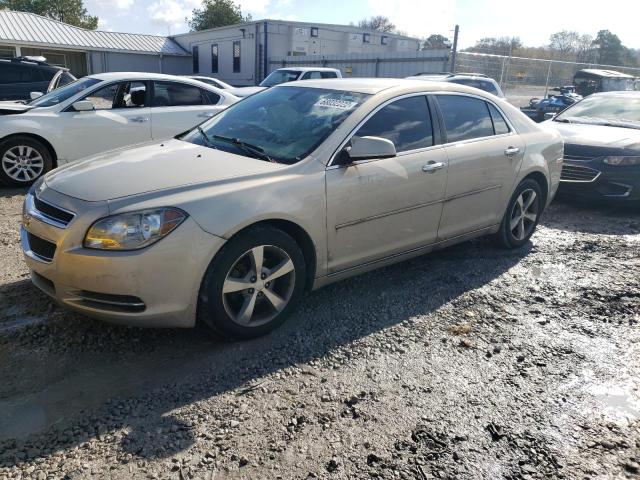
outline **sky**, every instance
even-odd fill
[[[573,30],[594,35],[601,29],[607,29],[618,35],[625,45],[632,48],[640,48],[640,37],[637,26],[637,20],[640,9],[637,0],[585,0],[565,3],[555,0],[523,1],[519,0],[262,0],[240,0],[242,12],[251,14],[254,20],[266,18],[341,24],[348,24],[373,15],[388,16],[398,28],[412,36],[425,37],[437,32],[452,39],[455,23],[460,25],[460,48],[471,46],[481,37],[519,36],[526,46],[541,46],[547,44],[550,34],[562,30]],[[182,33],[189,30],[186,20],[194,9],[200,6],[202,0],[84,0],[88,12],[99,17],[99,28],[103,30],[164,35]]]

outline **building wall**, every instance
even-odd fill
[[[191,71],[191,57],[167,56],[138,54],[111,52],[92,51],[88,53],[89,73],[119,72],[143,72],[177,74],[189,74]]]
[[[417,51],[419,47],[419,40],[397,35],[367,31],[351,26],[317,25],[309,23],[278,21],[267,21],[268,35],[266,49],[268,58],[280,58],[293,55],[323,56],[341,54],[367,54],[378,55]],[[171,38],[191,53],[194,46],[198,46],[199,74],[216,77],[235,86],[254,85],[260,82],[271,69],[268,64],[265,72],[263,54],[265,47],[264,22],[255,22],[175,36]],[[233,44],[236,40],[241,42],[241,72],[233,72]],[[211,72],[211,48],[214,44],[218,45],[218,72]],[[312,35],[313,28],[317,28],[317,37]],[[369,34],[366,43],[364,33]]]

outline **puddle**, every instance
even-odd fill
[[[640,400],[629,391],[631,389],[624,389],[619,386],[605,385],[595,386],[590,389],[596,399],[604,408],[607,413],[633,420],[640,419]]]

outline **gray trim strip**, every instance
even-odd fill
[[[441,203],[446,203],[457,199],[476,194],[501,188],[502,184],[488,187],[460,194],[443,199],[411,206],[387,212],[366,217],[360,219],[339,224],[334,227],[336,231],[340,229],[356,225],[389,216],[406,212]]]
[[[374,220],[397,214],[402,213],[429,206],[445,202],[442,199],[434,201],[416,205],[407,207],[400,209],[371,216],[348,222],[336,225],[335,228],[337,230]]]
[[[388,260],[424,250],[461,238],[484,231],[489,231],[500,224],[495,224],[490,226],[481,228],[441,240],[405,251],[400,252],[378,259],[366,262],[341,270],[327,274],[326,277],[331,277],[344,274],[344,273],[378,263],[384,262]]]

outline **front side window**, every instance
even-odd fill
[[[193,46],[192,49],[193,72],[194,73],[199,73],[199,47],[197,46]]]
[[[478,138],[486,137],[494,135],[493,124],[486,102],[480,99],[458,95],[436,95],[444,121],[447,135],[447,142],[450,143]]]
[[[233,73],[237,73],[241,71],[241,44],[238,40],[237,42],[233,42]]]
[[[421,95],[398,100],[384,107],[373,115],[355,134],[360,137],[367,136],[381,137],[393,141],[397,152],[413,150],[433,146],[433,135],[431,118],[426,97]]]
[[[146,86],[144,82],[122,82],[109,85],[93,92],[82,99],[90,101],[94,104],[95,110],[103,110],[133,108],[140,108],[146,106]]]
[[[211,47],[211,73],[217,73],[218,71],[218,45],[214,43]]]
[[[206,138],[198,128],[186,134],[182,140],[230,152],[239,155],[267,159],[265,155],[277,162],[291,164],[298,162],[307,156],[314,150],[360,106],[370,96],[366,94],[335,90],[286,86],[282,86],[248,97],[226,109],[201,126],[206,134]]]
[[[100,80],[90,77],[86,77],[75,81],[65,86],[52,91],[32,101],[28,102],[29,105],[35,107],[51,107],[67,100],[85,90],[101,82]]]
[[[270,87],[284,83],[291,82],[297,80],[301,73],[297,71],[287,70],[276,70],[267,76],[260,84],[260,86],[265,87]]]
[[[320,73],[321,72],[314,71],[313,72],[309,72],[305,73],[301,80],[314,79],[319,79],[323,78]]]
[[[152,107],[181,106],[205,105],[214,104],[218,102],[220,98],[217,94],[203,90],[196,86],[187,84],[170,82],[154,82],[154,89]]]
[[[76,80],[76,78],[72,75],[66,72],[63,72],[60,76],[58,83],[56,88],[69,84]]]

